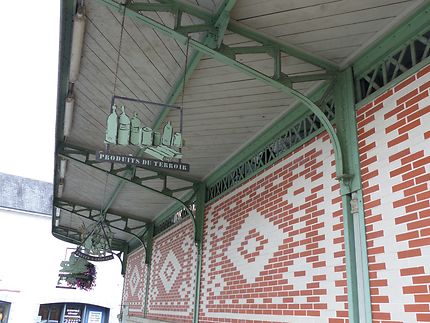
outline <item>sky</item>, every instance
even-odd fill
[[[0,94],[1,98],[0,109],[0,172],[49,182],[53,182],[54,149],[58,67],[60,5],[60,1],[50,1],[46,3],[30,0],[6,1],[1,5],[3,14],[0,20],[0,34],[2,42],[2,49],[0,53]]]

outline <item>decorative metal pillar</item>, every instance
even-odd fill
[[[336,125],[337,134],[343,154],[343,160],[344,172],[351,176],[341,181],[341,187],[345,248],[347,278],[349,321],[352,323],[368,323],[372,322],[371,315],[370,290],[369,286],[368,265],[364,219],[364,209],[362,197],[362,193],[358,147],[356,120],[356,114],[354,106],[354,86],[352,70],[349,68],[337,74],[335,87]]]
[[[202,183],[197,187],[196,202],[195,225],[195,243],[197,247],[196,282],[195,290],[194,309],[194,313],[193,322],[197,323],[199,319],[200,297],[201,274],[202,260],[202,249],[203,235],[204,219],[205,199],[206,185]]]
[[[145,257],[146,273],[147,273],[145,289],[144,304],[144,317],[147,317],[148,309],[149,284],[150,284],[151,263],[152,257],[153,241],[154,229],[154,225],[155,224],[151,223],[148,228],[145,238]]]

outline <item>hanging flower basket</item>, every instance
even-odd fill
[[[73,287],[88,291],[92,289],[97,284],[95,283],[96,277],[96,269],[94,265],[86,260],[78,257],[73,253],[72,253],[68,261],[63,261],[61,262],[60,279],[65,281],[69,287]]]
[[[78,274],[67,274],[65,277],[66,283],[67,281],[68,286],[72,287],[76,287],[82,290],[84,290],[88,291],[93,289],[93,287],[97,284],[95,283],[96,277],[96,271],[95,266],[91,263],[87,262],[89,263],[86,266],[87,270],[85,272]]]

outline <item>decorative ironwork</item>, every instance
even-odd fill
[[[74,253],[77,256],[84,259],[94,261],[103,261],[112,260],[114,256],[112,249],[112,242],[114,235],[109,226],[105,221],[106,217],[105,213],[100,220],[96,223],[91,225],[89,228],[83,227],[84,235],[85,237]]]
[[[356,93],[357,101],[360,101],[395,79],[402,74],[430,56],[430,30],[428,27],[426,30],[410,40],[410,41],[381,59],[379,63],[359,75],[354,76],[356,84]]]
[[[58,154],[65,158],[75,162],[84,164],[104,172],[128,182],[132,183],[155,193],[159,193],[179,202],[182,203],[184,202],[173,196],[173,193],[190,190],[194,186],[187,184],[183,187],[171,188],[168,187],[168,177],[176,178],[189,183],[193,183],[198,182],[187,177],[176,174],[167,174],[157,170],[146,167],[141,167],[154,172],[154,176],[142,177],[138,177],[135,173],[131,178],[127,177],[127,172],[129,172],[132,166],[122,166],[118,167],[112,164],[109,171],[101,166],[99,161],[97,161],[95,153],[80,147],[63,143],[60,147]],[[149,186],[143,184],[145,181],[157,179],[162,181],[163,186],[161,190],[155,189]]]
[[[189,218],[190,215],[185,208],[183,208],[175,212],[170,216],[162,221],[158,224],[155,225],[154,231],[154,235],[160,234],[162,232],[166,230],[172,226],[182,221],[187,218]],[[194,201],[189,207],[189,209],[192,213],[194,217],[195,215],[196,207]]]
[[[285,133],[280,136],[250,158],[243,162],[227,175],[209,187],[206,192],[206,201],[209,201],[221,195],[225,192],[256,173],[269,164],[279,159],[287,154],[295,146],[306,141],[311,136],[320,130],[324,128],[318,117],[314,114],[310,114],[285,131]],[[323,107],[322,110],[328,119],[333,123],[335,115],[335,107],[333,99],[329,98]]]

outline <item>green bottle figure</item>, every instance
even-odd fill
[[[113,105],[111,114],[109,116],[108,115],[106,132],[105,143],[109,144],[116,144],[117,142],[118,121],[118,116],[116,112],[116,107],[117,106]]]
[[[170,146],[172,142],[172,138],[173,130],[172,126],[170,122],[169,122],[164,126],[163,133],[161,143],[166,146]]]
[[[121,107],[122,111],[122,112],[119,117],[119,121],[118,140],[118,144],[121,145],[127,145],[129,144],[130,132],[130,120],[128,116],[126,115],[124,106]]]
[[[141,129],[140,131],[141,122],[138,116],[137,112],[136,111],[130,121],[131,125],[130,143],[133,145],[139,146],[140,145]]]

